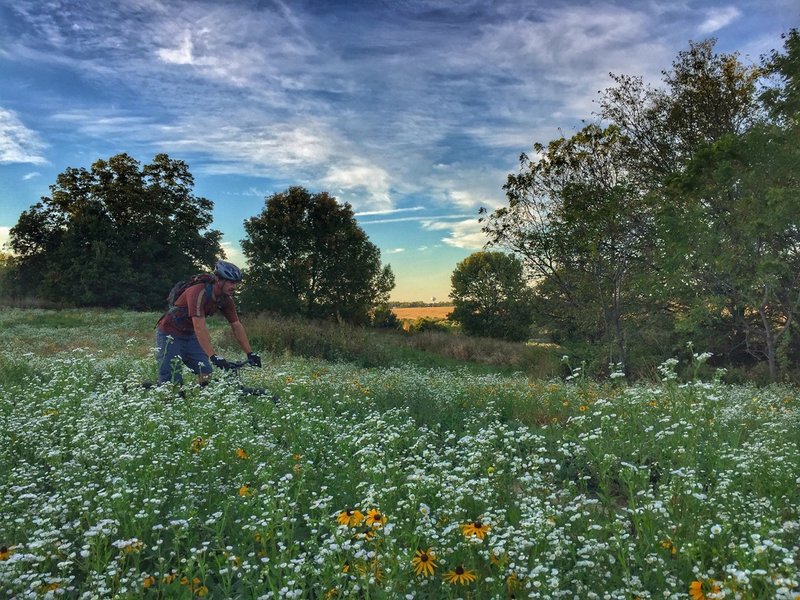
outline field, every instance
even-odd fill
[[[661,384],[627,384],[620,378],[592,383],[577,372],[566,381],[417,366],[365,368],[281,354],[264,355],[264,368],[241,373],[246,384],[264,387],[279,398],[242,396],[237,377],[218,377],[207,387],[143,389],[141,381],[154,379],[152,328],[157,315],[119,312],[63,312],[0,310],[0,598],[379,598],[800,599],[800,400],[794,387],[761,388],[676,379],[671,364],[663,364]],[[217,319],[211,335],[227,357],[237,358]]]
[[[400,320],[413,320],[418,318],[425,317],[440,319],[445,319],[449,313],[453,310],[454,306],[424,306],[420,307],[396,307],[392,308],[392,312],[394,312]]]

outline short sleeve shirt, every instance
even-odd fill
[[[175,306],[158,321],[158,328],[165,333],[175,335],[189,335],[195,332],[191,318],[196,317],[204,318],[214,314],[218,311],[222,313],[231,324],[239,320],[233,299],[229,296],[218,298],[214,295],[214,289],[207,289],[208,285],[200,283],[186,289],[175,302]]]

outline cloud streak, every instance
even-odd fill
[[[46,145],[42,141],[36,132],[26,127],[13,111],[0,107],[0,164],[20,163],[41,164],[46,164],[47,160],[42,155]]]

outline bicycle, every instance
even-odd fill
[[[251,387],[243,385],[241,377],[241,369],[246,367],[253,366],[246,360],[241,361],[229,361],[226,367],[222,369],[223,371],[236,373],[239,384],[239,389],[244,395],[255,396],[269,396],[273,403],[277,404],[279,397],[273,394],[271,395],[269,391],[264,388]]]
[[[220,370],[227,372],[236,373],[239,385],[239,388],[243,395],[248,396],[270,396],[270,400],[276,405],[280,399],[279,396],[270,393],[268,389],[245,386],[242,381],[241,376],[241,369],[252,365],[246,360],[241,361],[229,361],[226,367]],[[158,385],[148,381],[141,382],[141,387],[148,390],[154,388]],[[182,389],[177,392],[180,397],[185,398],[185,393]],[[200,385],[207,385],[207,382]]]

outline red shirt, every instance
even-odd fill
[[[216,297],[213,287],[202,283],[188,287],[175,302],[175,306],[166,313],[159,321],[157,327],[166,334],[186,336],[194,333],[192,317],[206,317],[214,314],[219,310],[231,324],[239,320],[233,300],[230,296]],[[210,288],[206,294],[206,287]]]

